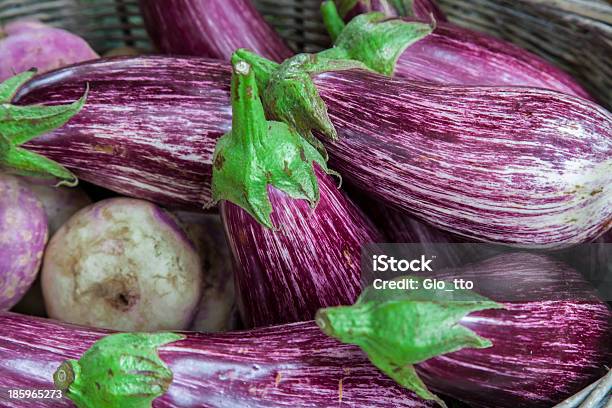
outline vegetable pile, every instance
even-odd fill
[[[113,50],[103,59],[76,35],[33,21],[8,22],[0,40],[0,266],[0,406],[10,408],[24,405],[6,390],[61,390],[61,398],[35,398],[35,407],[415,407],[454,406],[510,408],[551,407],[577,393],[576,399],[598,396],[607,379],[578,394],[603,376],[612,363],[612,310],[608,303],[612,232],[612,114],[567,73],[513,44],[452,24],[433,0],[331,0],[321,2],[321,14],[333,44],[318,53],[296,55],[248,0],[216,1],[140,1],[148,32],[161,55],[138,55],[140,50]],[[420,251],[405,270],[376,269],[376,260],[407,248]]]

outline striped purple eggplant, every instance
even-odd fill
[[[563,246],[592,240],[609,229],[612,221],[612,115],[604,109],[586,100],[546,90],[518,88],[441,86],[393,79],[354,70],[317,75],[314,81],[339,137],[336,142],[323,138],[331,158],[330,165],[356,186],[377,199],[403,210],[437,227],[473,239],[523,245]]]
[[[331,156],[331,167],[374,198],[404,210],[437,227],[474,239],[528,245],[562,246],[592,240],[609,229],[612,218],[612,153],[612,114],[587,100],[545,90],[518,88],[442,86],[388,78],[356,70],[314,74],[314,82],[340,138],[335,142],[324,142]],[[231,128],[229,98],[230,71],[224,63],[201,60],[164,57],[145,57],[87,63],[40,76],[25,86],[15,101],[20,103],[72,101],[80,95],[86,82],[91,86],[87,105],[66,126],[25,146],[66,165],[80,177],[122,193],[167,204],[197,207],[209,201],[212,154],[217,139]]]
[[[212,408],[319,407],[355,406],[366,408],[425,407],[432,406],[396,384],[369,363],[366,356],[355,347],[344,345],[325,336],[312,321],[243,332],[215,334],[186,333],[186,339],[159,348],[159,355],[173,373],[173,380],[167,392],[153,402],[153,408]],[[23,408],[23,400],[8,399],[7,389],[53,389],[53,374],[63,361],[70,358],[78,358],[95,342],[109,332],[64,324],[48,320],[7,313],[0,315],[0,404],[5,408]],[[74,407],[68,399],[42,399],[36,401],[36,408]]]
[[[295,131],[283,123],[267,121],[252,67],[235,54],[232,58],[232,130],[220,139],[215,150],[212,186],[213,202],[220,202],[222,217],[236,266],[235,277],[244,322],[250,327],[292,322],[312,319],[319,308],[353,302],[361,290],[362,282],[360,262],[362,245],[380,241],[381,236],[366,217],[340,190],[331,176],[324,157]]]
[[[86,83],[90,90],[86,105],[79,114],[65,126],[43,137],[36,138],[25,146],[68,167],[82,179],[126,195],[149,200],[166,205],[199,210],[210,198],[211,161],[217,139],[229,129],[231,117],[229,102],[229,68],[226,64],[200,59],[160,57],[136,57],[95,61],[69,67],[37,77],[23,87],[15,102],[21,104],[42,102],[56,104],[76,100],[82,95]]]
[[[265,228],[243,209],[229,202],[222,202],[221,210],[237,270],[235,277],[241,303],[240,308],[245,324],[250,327],[312,319],[319,308],[352,303],[360,293],[362,285],[360,257],[362,245],[382,241],[382,237],[368,219],[337,187],[333,179],[317,168],[317,175],[320,191],[320,200],[314,211],[306,201],[292,199],[282,192],[273,188],[269,189],[273,209],[272,220],[277,229]]]
[[[338,10],[332,1],[328,0],[321,8],[325,23],[336,45],[332,52],[343,50],[352,58],[358,59],[377,72],[413,80],[445,84],[489,86],[524,86],[554,90],[592,100],[591,96],[568,74],[539,57],[521,48],[503,40],[444,22],[436,22],[434,27],[419,35],[423,21],[429,22],[432,18],[418,18],[390,19],[384,15],[394,14],[386,11],[359,15],[351,20],[350,16],[343,17],[348,23],[345,27],[341,17],[343,10]],[[367,48],[369,43],[377,44],[375,55],[369,55],[373,50]],[[382,67],[380,60],[388,58],[388,62]],[[362,9],[362,13],[370,10]]]
[[[348,21],[357,15],[374,11],[381,12],[389,17],[404,16],[413,16],[421,20],[428,21],[433,18],[438,22],[447,21],[445,14],[433,0],[334,0],[339,12],[344,19]]]
[[[504,302],[505,309],[489,310],[473,313],[460,323],[493,342],[493,347],[486,349],[466,349],[429,360],[418,365],[417,370],[425,382],[434,390],[464,401],[475,407],[524,408],[549,407],[572,395],[601,376],[612,361],[612,312],[605,302],[598,300],[594,291],[578,272],[555,260],[537,254],[513,253],[497,256],[476,266],[439,273],[440,278],[460,277],[473,280],[478,292],[492,299]]]
[[[474,407],[523,408],[549,407],[572,395],[601,376],[612,361],[612,311],[580,274],[561,261],[536,253],[515,252],[499,255],[482,262],[463,267],[430,272],[420,278],[444,280],[451,284],[457,278],[471,281],[475,292],[498,303],[491,305],[473,293],[458,293],[456,288],[450,298],[446,290],[423,290],[413,299],[414,289],[396,290],[366,289],[354,306],[323,309],[317,314],[317,323],[326,333],[347,343],[359,345],[379,368],[409,388],[416,383],[411,376],[406,377],[399,373],[411,364],[415,365],[417,373],[431,390],[463,401]],[[414,317],[419,312],[410,306],[430,311],[425,319],[437,319],[438,323],[429,324]],[[435,395],[415,386],[415,391],[425,398],[435,399]],[[461,326],[462,334],[452,338],[449,332]],[[444,305],[444,313],[438,314],[437,305]],[[460,312],[466,307],[474,307],[470,313]],[[476,342],[462,343],[474,335]],[[451,315],[456,316],[450,323],[446,318]]]
[[[409,46],[402,54],[397,62],[395,75],[403,78],[447,84],[489,86],[522,86],[548,89],[593,100],[580,84],[568,74],[539,57],[511,43],[480,33],[446,23],[439,23],[431,34]]]
[[[208,57],[228,60],[237,48],[246,48],[274,61],[282,61],[294,54],[274,30],[267,23],[255,8],[250,0],[141,0],[140,5],[148,33],[158,49],[164,53]]]

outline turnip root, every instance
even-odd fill
[[[173,218],[162,209],[146,201],[123,198],[115,198],[102,201],[82,209],[60,228],[50,241],[44,259],[42,273],[42,285],[46,308],[49,316],[67,322],[118,330],[143,331],[186,329],[192,320],[202,292],[201,261],[194,246]]]
[[[189,237],[195,245],[202,259],[203,271],[203,292],[196,316],[190,326],[190,330],[202,332],[216,332],[236,329],[236,314],[233,275],[230,250],[226,240],[221,218],[218,214],[212,214],[177,211],[174,214]]]
[[[2,27],[2,34],[7,37],[0,39],[0,82],[16,74],[36,67],[39,72],[45,72],[78,62],[100,58],[83,39],[67,31],[51,27],[36,21],[17,21]]]
[[[44,248],[47,241],[48,234],[46,217],[42,205],[33,192],[28,189],[27,185],[16,177],[0,173],[0,310],[7,310],[17,303],[26,292],[34,280],[39,270]]]

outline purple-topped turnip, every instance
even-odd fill
[[[47,311],[50,317],[69,322],[120,330],[137,330],[184,329],[189,326],[201,297],[202,283],[200,258],[191,242],[170,215],[153,204],[141,200],[117,198],[102,201],[81,210],[59,229],[50,241],[45,254],[42,275],[43,292]]]
[[[47,220],[41,203],[24,182],[13,176],[0,173],[0,310],[6,310],[15,305],[28,290],[38,273],[48,235]]]
[[[16,74],[35,68],[40,72],[45,72],[78,62],[100,58],[83,39],[67,31],[49,26],[36,21],[15,21],[2,28],[5,37],[0,39],[0,82]]]

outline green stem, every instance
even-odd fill
[[[334,43],[344,29],[346,25],[339,14],[337,8],[333,0],[327,0],[322,3],[320,9],[322,15],[323,21],[330,36]]]
[[[232,58],[233,70],[231,90],[232,98],[232,127],[234,134],[241,137],[244,150],[247,151],[251,149],[255,146],[260,146],[263,140],[266,136],[267,129],[264,110],[258,95],[258,87],[256,81],[255,74],[251,66],[245,61],[235,56]]]
[[[236,61],[241,60],[249,64],[255,73],[255,79],[260,90],[265,90],[273,73],[280,67],[280,64],[267,59],[245,49],[237,49],[232,57],[232,64]]]
[[[77,360],[67,360],[60,365],[53,375],[55,387],[63,391],[65,396],[74,402],[77,408],[108,407],[150,408],[154,399],[164,394],[172,382],[173,373],[159,357],[157,351],[160,346],[184,339],[184,336],[173,333],[120,333],[107,336],[99,340]]]
[[[272,66],[258,57],[253,59],[253,54],[241,50],[233,55],[232,60],[233,70],[232,93],[233,122],[231,131],[218,140],[213,157],[212,201],[211,205],[221,200],[232,202],[246,211],[264,226],[270,228],[274,227],[270,216],[273,210],[268,195],[268,186],[273,186],[287,194],[291,198],[308,200],[313,208],[319,200],[318,182],[314,170],[313,163],[317,163],[326,172],[333,174],[327,167],[324,157],[293,128],[282,122],[267,121],[262,103],[259,96],[255,70],[242,56],[246,56],[261,66]]]

